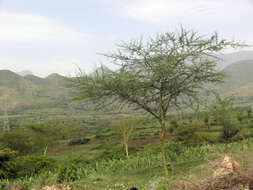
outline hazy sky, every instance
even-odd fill
[[[83,70],[89,70],[106,61],[97,53],[107,53],[112,50],[115,50],[115,44],[137,38],[141,36],[146,37],[153,36],[157,33],[169,31],[173,31],[181,25],[198,31],[202,34],[208,35],[216,31],[224,38],[240,40],[253,44],[253,0],[0,0],[0,69],[9,69],[15,71],[30,70],[37,75],[44,76],[56,72],[67,76],[75,71],[78,64]]]

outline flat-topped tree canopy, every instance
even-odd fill
[[[165,124],[165,116],[169,109],[182,103],[182,100],[186,101],[190,101],[198,99],[197,95],[199,91],[206,83],[212,83],[221,82],[224,77],[224,74],[216,70],[217,60],[215,53],[229,47],[235,48],[243,45],[239,43],[219,38],[217,32],[208,37],[202,36],[194,31],[181,28],[181,29],[175,32],[160,34],[154,38],[150,38],[145,42],[141,39],[118,45],[118,50],[110,54],[105,54],[112,62],[118,66],[118,70],[114,71],[103,68],[91,75],[82,75],[74,79],[73,82],[80,91],[82,99],[92,100],[96,104],[107,101],[126,103],[132,105],[136,108],[142,109],[154,116],[160,122],[161,128],[161,139],[163,156],[163,162],[166,175],[168,174],[164,144],[166,131]]]

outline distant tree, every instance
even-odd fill
[[[31,131],[27,131],[20,129],[17,129],[9,131],[0,134],[0,142],[1,148],[8,148],[12,150],[17,151],[20,153],[18,154],[25,155],[35,153],[42,149],[43,146],[42,145],[36,136]]]
[[[247,110],[247,114],[248,118],[251,118],[252,110],[250,106]]]
[[[36,137],[36,141],[33,142],[37,143],[35,144],[41,148],[39,149],[43,149],[43,155],[46,155],[49,147],[54,145],[64,134],[62,126],[61,127],[60,122],[56,121],[51,121],[47,122],[33,123],[27,124],[23,127],[28,130]]]
[[[129,141],[133,138],[134,134],[136,131],[137,124],[138,124],[143,120],[140,118],[131,118],[127,119],[121,120],[113,124],[112,130],[119,134],[123,145],[125,148],[125,152],[127,157],[129,157],[128,145]]]
[[[36,153],[42,153],[46,156],[47,148],[55,144],[57,140],[59,140],[62,134],[61,128],[57,127],[57,123],[50,122],[46,122],[44,123],[39,123],[27,124],[18,129],[13,130],[5,132],[1,134],[0,135],[0,145],[4,148],[8,148],[12,150],[18,151],[21,155],[26,155]]]
[[[114,72],[104,67],[98,69],[93,73],[89,75],[81,72],[80,75],[70,79],[73,83],[73,87],[77,88],[80,92],[79,99],[84,99],[93,102],[98,105],[107,105],[113,103],[117,103],[126,104],[145,111],[152,115],[160,124],[160,135],[161,149],[165,174],[168,175],[166,147],[166,139],[167,129],[165,125],[166,113],[173,108],[178,107],[186,103],[198,100],[198,94],[207,83],[213,83],[222,81],[224,75],[216,70],[217,58],[215,53],[228,47],[236,47],[241,45],[233,41],[228,41],[223,39],[219,39],[217,33],[207,37],[200,36],[197,32],[186,30],[182,28],[179,31],[157,35],[157,37],[148,39],[145,43],[140,39],[119,45],[117,52],[104,55],[108,58],[119,68]]]
[[[237,118],[240,123],[243,121],[244,117],[243,111],[240,111],[240,109],[237,113]]]
[[[209,124],[209,118],[207,114],[204,116],[204,122],[208,129],[209,130],[210,129]]]
[[[219,124],[222,126],[222,136],[223,140],[227,141],[229,140],[239,132],[238,124],[236,119],[232,112],[233,108],[233,99],[230,97],[222,98],[218,95],[217,94],[215,101],[210,107],[210,112],[211,114],[218,123]]]

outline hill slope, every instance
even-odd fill
[[[58,76],[57,82],[47,79],[42,78],[32,75],[21,76],[13,72],[6,70],[0,70],[0,102],[1,108],[5,103],[9,109],[9,110],[13,110],[22,109],[30,107],[41,107],[39,106],[48,107],[56,106],[54,107],[60,107],[67,104],[69,99],[69,89],[67,89],[62,86],[65,82],[63,76]]]
[[[248,83],[253,82],[253,60],[246,60],[242,61],[236,62],[226,67],[223,71],[225,73],[226,77],[223,83],[217,86],[217,88],[218,92],[225,93],[227,93],[234,90],[239,88],[247,84]]]
[[[231,64],[244,60],[253,60],[253,51],[239,51],[237,52],[231,53],[219,55],[217,56],[220,57],[222,59],[219,63],[219,67],[220,69],[224,69],[225,68]]]

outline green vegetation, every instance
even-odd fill
[[[246,95],[247,99],[232,99],[217,95],[215,99],[207,99],[205,107],[199,104],[199,99],[204,97],[202,90],[203,86],[210,86],[212,82],[220,82],[223,78],[223,74],[215,70],[217,59],[212,57],[214,53],[230,45],[234,47],[239,44],[218,39],[216,34],[206,39],[191,31],[182,30],[177,33],[168,33],[159,35],[145,43],[137,40],[121,45],[119,52],[107,56],[120,65],[119,70],[113,71],[103,67],[88,75],[82,75],[71,79],[74,83],[74,90],[63,87],[70,82],[58,74],[53,74],[44,79],[33,75],[21,76],[9,71],[0,71],[0,103],[2,111],[7,109],[9,122],[11,131],[0,132],[0,190],[6,184],[13,183],[24,184],[31,189],[40,190],[43,186],[69,183],[78,190],[85,189],[129,189],[134,186],[140,189],[170,189],[170,183],[178,183],[182,180],[193,181],[210,175],[210,171],[206,169],[208,162],[220,158],[225,154],[232,156],[241,164],[244,169],[253,166],[251,158],[253,149],[253,121],[251,92]],[[244,88],[250,91],[252,67],[250,60],[232,64],[224,70],[228,75],[224,84],[219,84],[218,88],[223,88],[220,92],[230,94]],[[76,101],[70,101],[75,94],[79,99],[88,98],[88,102]],[[90,99],[99,105],[103,109],[97,110]],[[189,106],[197,106],[195,110],[190,110]],[[0,120],[4,119],[7,115],[1,115]],[[144,115],[143,110],[149,113]],[[240,74],[245,72],[244,77]]]
[[[210,107],[210,113],[215,119],[222,127],[222,139],[226,141],[228,141],[229,140],[239,132],[239,126],[238,120],[239,120],[239,122],[242,122],[243,118],[244,117],[237,117],[238,121],[235,119],[236,117],[235,115],[231,115],[234,113],[231,111],[233,108],[233,100],[230,98],[226,98],[222,99],[220,96],[216,96],[216,101]]]
[[[141,123],[143,119],[144,118],[130,118],[132,119],[127,119],[116,122],[118,123],[113,124],[113,128],[112,128],[115,132],[119,134],[122,139],[122,143],[125,147],[126,156],[129,157],[128,144],[129,142],[133,137],[136,130],[137,124]]]
[[[129,142],[129,158],[124,157],[125,152],[120,143],[122,139],[112,128],[116,124],[120,124],[121,121],[125,121],[126,115],[121,115],[106,123],[108,115],[104,114],[103,120],[94,124],[91,117],[89,122],[87,121],[86,127],[79,127],[77,126],[72,129],[66,123],[50,121],[36,124],[27,124],[22,126],[18,129],[10,132],[2,133],[3,136],[12,132],[16,134],[19,132],[22,136],[24,130],[30,133],[38,133],[41,137],[52,139],[51,135],[41,135],[46,131],[52,127],[52,136],[59,135],[48,148],[47,156],[43,156],[45,144],[35,151],[28,151],[18,152],[7,149],[2,149],[0,153],[1,164],[0,169],[1,178],[0,183],[2,186],[7,183],[19,183],[27,185],[31,188],[40,189],[42,186],[63,183],[69,183],[81,189],[97,189],[106,188],[125,189],[119,185],[122,184],[128,188],[135,186],[141,189],[148,189],[152,188],[159,189],[163,185],[166,190],[167,186],[168,180],[176,182],[184,179],[189,179],[203,171],[198,168],[204,165],[209,161],[218,158],[225,153],[235,156],[239,154],[248,158],[251,151],[253,151],[253,136],[252,117],[248,108],[234,108],[229,111],[239,125],[239,132],[233,136],[225,143],[222,137],[223,131],[223,127],[218,120],[210,112],[209,123],[217,123],[209,128],[203,124],[207,113],[201,113],[199,118],[193,113],[186,114],[185,119],[181,120],[177,115],[173,114],[166,117],[166,125],[168,129],[172,127],[174,128],[173,132],[165,134],[168,139],[166,152],[169,171],[169,178],[163,177],[162,168],[162,155],[159,150],[159,131],[156,126],[160,124],[151,117],[143,117],[142,122],[137,124]],[[237,115],[239,111],[242,116],[241,122],[239,122]],[[35,143],[37,138],[30,138],[30,143]],[[53,129],[62,129],[60,133],[56,133]],[[135,120],[132,114],[130,121]],[[2,148],[5,143],[1,141]],[[136,121],[141,117],[136,116]],[[245,159],[241,162],[245,164]]]
[[[253,79],[252,73],[253,67],[253,60],[241,60],[243,61],[234,62],[224,69],[223,71],[226,75],[227,76],[225,79],[224,83],[219,85],[217,90],[222,93],[226,92],[226,93],[230,92],[235,93],[240,96],[242,97],[246,95],[245,92],[240,92],[238,88],[242,88],[246,85],[252,83]]]
[[[153,116],[159,122],[161,150],[163,157],[163,164],[165,175],[168,175],[166,151],[166,135],[167,131],[165,123],[165,119],[168,111],[175,107],[181,107],[199,99],[198,94],[206,83],[214,83],[221,82],[224,75],[216,70],[217,58],[213,54],[229,47],[234,47],[242,46],[238,43],[223,39],[219,39],[217,33],[205,38],[193,31],[188,31],[182,28],[179,32],[161,34],[156,37],[149,39],[146,44],[139,40],[133,41],[119,45],[116,53],[109,54],[105,56],[111,59],[113,63],[119,67],[117,71],[111,71],[103,67],[99,70],[97,70],[91,75],[82,75],[69,79],[80,92],[79,99],[84,99],[92,102],[96,104],[105,105],[113,103],[126,104],[135,108],[143,110]]]

